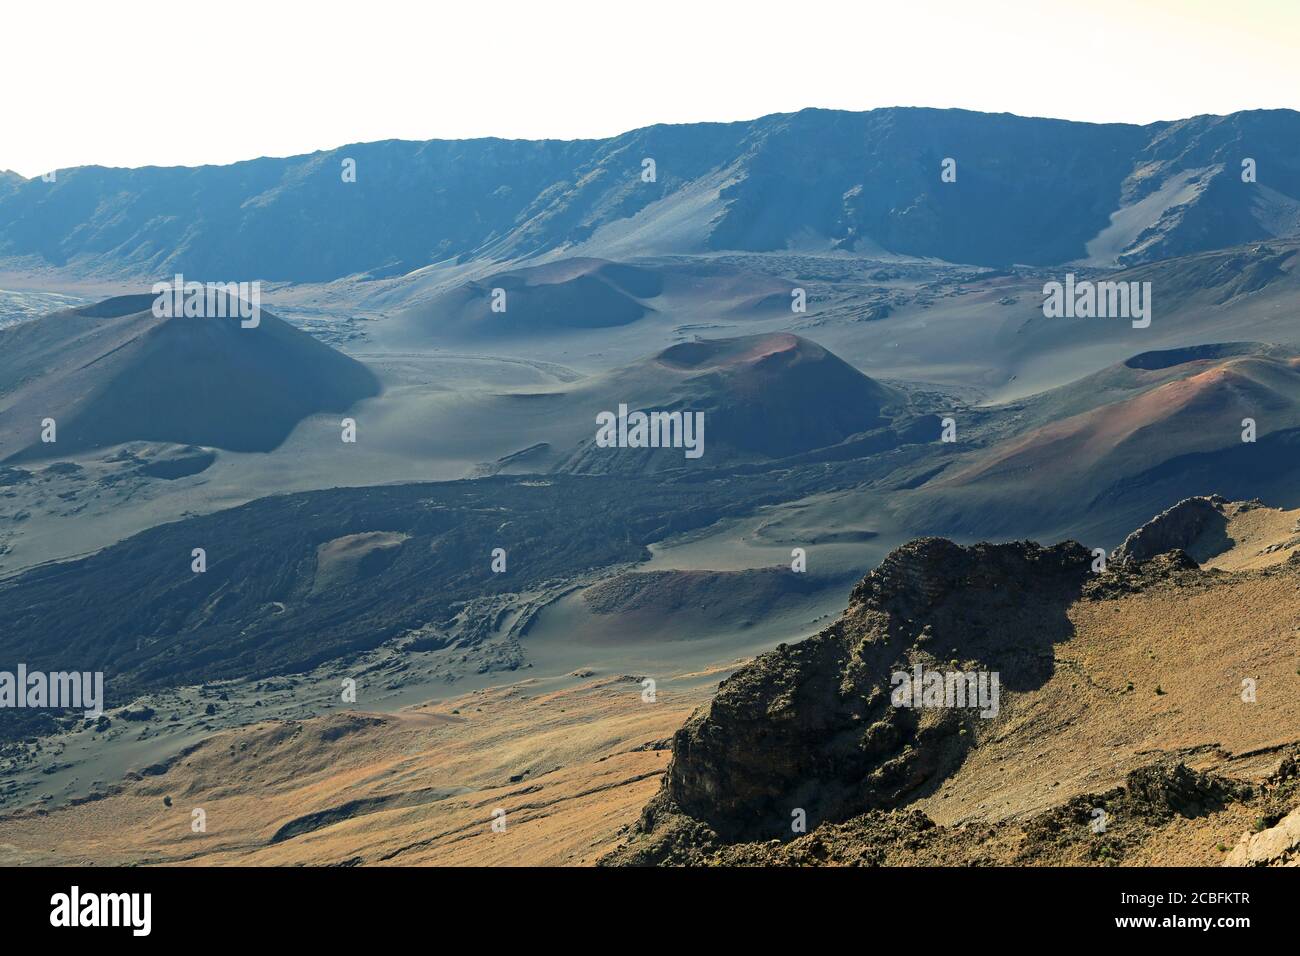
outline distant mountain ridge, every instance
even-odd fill
[[[1300,113],[1284,110],[1253,111],[1134,126],[919,108],[890,108],[858,113],[812,109],[742,122],[652,126],[603,140],[382,141],[281,159],[263,158],[226,166],[122,169],[89,166],[58,171],[54,182],[0,175],[0,262],[66,267],[91,276],[162,276],[177,271],[205,278],[313,282],[355,275],[389,276],[452,260],[518,261],[539,256],[578,254],[610,257],[797,249],[890,253],[991,266],[1087,262],[1132,264],[1279,236],[1300,235],[1300,159],[1290,147],[1300,136]],[[956,182],[942,182],[943,161],[956,160]],[[356,182],[344,182],[344,162],[355,160]],[[1256,182],[1242,182],[1245,160],[1252,160]],[[645,159],[655,160],[653,182],[643,176]]]

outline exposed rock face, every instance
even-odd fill
[[[1277,867],[1300,867],[1300,806],[1295,806],[1289,812],[1276,814],[1270,818],[1264,818],[1259,822],[1273,824],[1262,828],[1257,832],[1243,834],[1238,843],[1224,861],[1224,866]],[[1300,764],[1294,754],[1285,759],[1268,783],[1285,789],[1288,783],[1295,784],[1300,778]]]
[[[1051,674],[1051,644],[1070,635],[1064,609],[1077,597],[1090,570],[1091,555],[1073,541],[1045,549],[1029,542],[965,547],[932,537],[900,547],[856,587],[844,617],[814,638],[765,654],[724,682],[709,708],[696,714],[673,738],[673,756],[662,792],[646,811],[642,827],[652,831],[679,810],[693,818],[683,839],[762,839],[789,834],[792,811],[803,809],[809,827],[869,810],[894,808],[938,781],[960,763],[969,747],[997,719],[982,719],[978,707],[911,708],[891,705],[891,675],[921,667],[928,671],[997,672],[1003,692],[1037,687]]]
[[[1176,549],[1186,550],[1214,524],[1225,524],[1224,506],[1229,503],[1226,498],[1216,495],[1187,498],[1160,514],[1126,537],[1123,543],[1112,553],[1111,560],[1116,563],[1140,562]]]
[[[1127,618],[1223,587],[1226,602],[1285,572],[1275,567],[1234,573],[1202,569],[1193,554],[1214,555],[1253,539],[1237,517],[1260,505],[1211,497],[1189,499],[1132,534],[1104,573],[1093,573],[1091,553],[1073,541],[1046,548],[1027,542],[963,546],[932,537],[901,546],[855,587],[843,618],[816,636],[761,656],[720,685],[717,695],[676,733],[664,782],[624,844],[603,859],[603,864],[1090,865],[1168,859],[1182,820],[1199,819],[1219,840],[1188,851],[1200,864],[1220,862],[1244,820],[1257,819],[1255,839],[1244,840],[1232,860],[1254,866],[1300,860],[1300,824],[1292,813],[1300,787],[1294,764],[1300,741],[1271,778],[1222,772],[1237,758],[1214,742],[1187,748],[1153,722],[1129,742],[1133,758],[1123,784],[1103,792],[1076,791],[1049,809],[1017,781],[995,779],[1009,769],[1036,783],[1039,742],[1063,732],[1084,741],[1105,739],[1114,721],[1149,709],[1131,698],[1136,693],[1165,694],[1158,683],[1135,689]],[[985,720],[979,709],[937,700],[915,708],[891,692],[917,666],[930,673],[998,673],[1001,706]],[[971,812],[973,801],[939,826],[927,816],[959,774],[983,796],[1012,796],[1033,814]],[[1041,789],[1051,790],[1077,763],[1073,751],[1042,771]],[[1199,659],[1165,661],[1167,643],[1154,675],[1175,680]],[[1183,758],[1201,752],[1213,759],[1191,767]],[[1054,647],[1078,636],[1078,650]],[[1083,710],[1074,689],[1087,685]],[[1058,662],[1069,670],[1052,681]]]
[[[1206,580],[1197,561],[1183,551],[1177,549],[1143,561],[1134,561],[1124,564],[1111,564],[1107,573],[1092,576],[1085,586],[1084,597],[1093,600],[1103,600],[1125,594],[1137,593],[1162,582],[1170,582],[1182,587],[1204,586]]]
[[[1239,843],[1225,860],[1225,866],[1275,866],[1300,867],[1300,808],[1296,808],[1275,826],[1254,834],[1244,834]]]
[[[1084,865],[1121,862],[1141,855],[1143,849],[1181,821],[1237,806],[1260,796],[1255,788],[1236,780],[1191,769],[1179,760],[1160,759],[1129,773],[1123,785],[1101,793],[1084,794],[1024,820],[1011,819],[953,827],[939,825],[919,809],[870,810],[840,823],[828,823],[790,840],[724,844],[706,827],[683,826],[669,832],[676,838],[660,848],[660,862],[738,866],[887,866]],[[604,863],[648,862],[624,850],[607,857]]]
[[[1191,769],[1183,763],[1170,765],[1157,764],[1131,772],[1126,780],[1126,790],[1131,800],[1146,807],[1149,815],[1195,817],[1223,808],[1227,803],[1250,796],[1252,788],[1236,781]]]

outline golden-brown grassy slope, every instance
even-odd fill
[[[1283,564],[1300,544],[1295,528],[1300,512],[1234,503],[1224,506],[1225,528],[1209,530],[1187,549],[1207,569],[1226,573],[1200,576],[1198,583],[1167,584],[1109,600],[1077,602],[1068,614],[1075,632],[1069,641],[1056,645],[1054,676],[1034,694],[1015,699],[1011,718],[997,735],[985,741],[935,795],[916,804],[939,823],[973,818],[996,819],[1036,812],[1079,794],[1113,787],[1157,751],[1187,753],[1189,767],[1257,777],[1277,763],[1267,755],[1300,736],[1300,566]],[[1246,679],[1255,681],[1255,703],[1243,700]],[[1259,762],[1241,756],[1262,751]]]
[[[1230,571],[1264,568],[1286,561],[1300,545],[1300,509],[1287,510],[1261,506],[1256,503],[1236,502],[1222,507],[1229,519],[1224,534],[1226,541],[1220,541],[1212,531],[1203,536],[1207,540],[1194,542],[1187,550],[1205,566]]]
[[[660,683],[655,703],[643,703],[641,684],[628,678],[596,678],[568,689],[546,692],[530,680],[388,715],[341,713],[299,722],[268,722],[217,734],[175,760],[165,772],[132,778],[103,799],[50,811],[25,811],[0,818],[0,864],[46,863],[68,865],[146,863],[224,864],[565,865],[589,863],[610,847],[621,826],[631,823],[656,787],[666,761],[666,740],[715,685],[696,674],[692,679]],[[193,810],[206,813],[206,832],[192,832]],[[494,832],[492,811],[505,809],[505,832]],[[275,834],[293,820],[302,821],[278,841]]]
[[[915,805],[941,824],[976,819],[991,821],[1039,812],[1077,795],[1105,790],[1121,783],[1128,772],[1149,762],[1157,752],[1185,754],[1188,765],[1236,776],[1256,777],[1274,768],[1281,745],[1300,741],[1300,684],[1298,642],[1300,563],[1242,572],[1195,572],[1133,594],[1078,602],[1068,611],[1074,635],[1054,647],[1055,665],[1052,677],[1032,693],[1017,695],[1004,705],[1004,718],[935,793]],[[1254,703],[1243,699],[1247,680],[1254,681]]]

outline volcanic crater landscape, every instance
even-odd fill
[[[812,109],[736,123],[655,126],[603,140],[381,142],[228,166],[63,169],[54,182],[0,174],[0,669],[104,673],[103,714],[48,707],[0,710],[0,863],[416,865],[1300,865],[1300,161],[1300,113],[1275,109],[1133,126],[901,107],[856,113]],[[261,321],[159,315],[150,288],[177,275],[204,282],[260,282]],[[1065,278],[1150,285],[1151,322],[1046,315],[1044,287]],[[997,708],[898,705],[898,673],[998,674]],[[698,457],[678,440],[607,447],[597,423],[620,410],[702,417]],[[1241,157],[1258,161],[1259,181],[1242,180]],[[940,178],[949,155],[961,157],[956,181]]]

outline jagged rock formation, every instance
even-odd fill
[[[1029,542],[961,546],[936,537],[915,541],[896,550],[855,588],[843,618],[812,638],[761,656],[720,685],[716,698],[677,731],[661,791],[647,804],[637,828],[604,862],[618,865],[726,863],[1105,863],[1129,856],[1168,860],[1181,820],[1215,819],[1203,863],[1218,863],[1236,836],[1226,834],[1256,813],[1279,833],[1238,849],[1243,861],[1292,859],[1292,824],[1279,824],[1296,803],[1297,781],[1282,768],[1266,786],[1250,755],[1279,750],[1255,742],[1291,740],[1296,748],[1294,709],[1281,698],[1267,702],[1278,710],[1244,710],[1235,668],[1222,680],[1205,678],[1205,639],[1221,640],[1225,664],[1238,651],[1257,661],[1276,653],[1275,624],[1201,630],[1176,627],[1135,655],[1144,617],[1176,607],[1251,604],[1267,614],[1291,600],[1300,566],[1290,561],[1236,573],[1204,569],[1183,549],[1154,550],[1175,542],[1207,547],[1205,534],[1218,518],[1231,534],[1236,515],[1254,521],[1259,504],[1191,498],[1131,535],[1108,570],[1093,574],[1091,554],[1074,541],[1047,548]],[[899,706],[890,693],[898,671],[909,675],[917,665],[927,671],[999,673],[1002,711],[984,720],[975,707]],[[1118,752],[1095,761],[1077,749],[1103,740],[1129,748],[1122,787],[1097,794],[1077,785],[1113,774]],[[1215,710],[1195,733],[1179,725],[1180,705],[1164,706],[1170,688]],[[937,825],[930,812],[961,803],[963,781],[976,782],[981,794],[944,821],[966,819],[974,829]],[[1099,807],[1123,824],[1103,839],[1090,839],[1090,814]],[[1049,765],[1040,761],[1064,732],[1076,741]],[[1071,775],[1076,785],[1043,799]],[[1216,741],[1232,739],[1241,759]],[[805,815],[808,835],[790,823]],[[1194,765],[1179,754],[1206,755]]]
[[[1295,783],[1280,783],[1264,791],[1232,779],[1191,769],[1184,762],[1161,760],[1131,772],[1122,785],[1106,792],[1082,795],[1022,822],[1013,820],[990,825],[941,826],[919,809],[872,810],[839,824],[827,824],[793,840],[735,844],[684,843],[672,848],[671,862],[751,866],[1052,865],[1107,864],[1141,861],[1181,826],[1226,809],[1248,815],[1296,797]],[[1292,858],[1272,852],[1271,834],[1289,833],[1286,819],[1279,826],[1241,840],[1261,849],[1257,862],[1237,864],[1239,849],[1225,860],[1225,865],[1285,865],[1273,861]],[[623,852],[612,854],[604,863],[647,862]]]
[[[1232,800],[1249,798],[1252,788],[1239,782],[1190,769],[1181,763],[1172,766],[1156,765],[1129,773],[1126,789],[1133,798],[1139,801],[1154,815],[1194,817],[1221,807]]]
[[[778,647],[723,682],[710,708],[694,716],[673,738],[673,756],[661,796],[646,812],[647,825],[679,809],[726,839],[773,837],[788,832],[792,811],[805,810],[809,826],[869,810],[896,807],[959,764],[984,724],[976,707],[917,709],[891,706],[891,673],[927,670],[998,673],[1003,688],[1025,689],[1039,685],[1049,675],[1051,655],[1043,651],[1069,634],[1064,609],[1080,592],[1090,568],[1090,554],[1073,541],[1046,549],[1030,542],[962,547],[940,538],[926,538],[897,549],[855,588],[843,619],[807,641]]]
[[[1223,862],[1224,866],[1300,866],[1300,805],[1269,827],[1269,819],[1261,816],[1258,831],[1245,833]],[[1297,778],[1296,757],[1288,757],[1275,777],[1283,780]]]
[[[1300,805],[1280,818],[1259,817],[1256,831],[1243,834],[1238,843],[1224,860],[1224,866],[1271,867],[1275,866],[1300,867]],[[1282,788],[1300,782],[1300,767],[1295,756],[1288,756],[1268,783]]]
[[[1300,806],[1276,825],[1258,833],[1243,835],[1241,841],[1225,861],[1226,866],[1277,866],[1300,867]]]
[[[1229,502],[1219,495],[1189,497],[1160,514],[1126,537],[1122,544],[1112,552],[1111,561],[1121,564],[1144,561],[1176,549],[1187,550],[1212,524],[1225,524],[1224,506]]]

